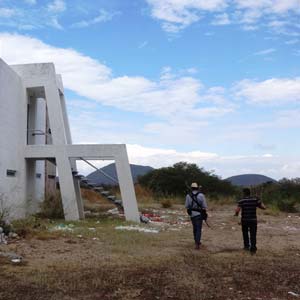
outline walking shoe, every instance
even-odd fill
[[[199,250],[200,248],[200,244],[195,244],[195,250]]]

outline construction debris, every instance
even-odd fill
[[[58,224],[58,225],[53,227],[48,230],[51,231],[68,231],[72,232],[74,229],[74,225],[72,224]]]
[[[300,297],[300,294],[294,293],[296,292],[289,291],[288,294],[295,297]]]
[[[159,233],[159,230],[158,229],[148,228],[141,227],[137,225],[132,225],[130,226],[118,226],[114,228],[117,230],[122,230],[135,231],[147,233]]]
[[[0,252],[0,256],[8,258],[12,263],[17,264],[22,262],[23,258],[15,253],[11,252]]]

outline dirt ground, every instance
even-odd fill
[[[100,300],[113,299],[162,299],[187,299],[191,300],[214,299],[254,299],[258,300],[300,299],[300,214],[282,214],[275,216],[267,212],[259,212],[257,254],[252,256],[242,249],[242,238],[238,218],[233,216],[233,206],[215,206],[210,209],[209,221],[211,228],[203,225],[203,237],[200,251],[194,250],[191,225],[183,207],[177,206],[171,209],[151,208],[144,209],[145,213],[151,214],[154,221],[140,227],[153,230],[152,233],[125,230],[124,225],[132,229],[132,225],[125,222],[118,216],[92,218],[79,222],[67,223],[47,222],[42,226],[36,225],[36,231],[25,238],[11,241],[8,245],[0,245],[0,253],[14,252],[24,258],[21,264],[14,264],[4,257],[0,257],[0,300],[17,299],[27,300],[44,299],[66,300],[81,299]]]

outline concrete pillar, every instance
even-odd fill
[[[45,145],[46,139],[46,106],[45,99],[41,98],[37,98],[35,101],[35,115],[34,122],[35,126],[34,139],[34,145]],[[35,162],[36,166],[36,170],[35,179],[36,183],[35,187],[35,199],[37,203],[37,210],[39,210],[39,204],[44,200],[45,196],[45,160],[38,160]]]
[[[56,155],[57,171],[58,169],[60,188],[65,218],[67,220],[79,220],[81,215],[79,212],[79,209],[76,195],[76,191],[74,187],[73,175],[72,174],[70,162],[68,157],[66,153],[61,152]]]
[[[125,144],[120,150],[119,154],[115,157],[116,169],[119,183],[121,194],[124,210],[125,216],[127,221],[140,222],[140,218],[138,210],[135,192],[131,172]]]
[[[61,193],[65,217],[68,220],[77,220],[84,217],[83,205],[80,194],[80,188],[78,182],[73,178],[70,160],[66,153],[61,153],[56,156],[56,160],[59,177]],[[71,138],[69,126],[66,120],[66,111],[64,102],[64,98],[61,98],[60,93],[54,81],[52,84],[48,83],[45,87],[45,93],[47,101],[48,114],[52,136],[53,145],[65,145],[71,142]]]

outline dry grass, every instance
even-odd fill
[[[11,300],[15,299],[30,300],[46,299],[61,300],[87,299],[92,300],[136,299],[151,300],[161,299],[202,300],[212,299],[219,300],[235,299],[239,300],[254,299],[272,300],[290,299],[287,293],[291,291],[299,293],[300,263],[299,243],[300,233],[296,231],[285,231],[285,226],[297,227],[299,220],[295,214],[289,218],[283,214],[278,217],[260,214],[258,241],[259,252],[254,257],[241,250],[241,234],[236,218],[232,217],[233,206],[216,206],[209,220],[214,229],[204,228],[202,250],[194,251],[190,225],[177,231],[163,231],[158,234],[147,234],[115,230],[116,225],[129,225],[122,220],[109,217],[98,219],[89,219],[79,222],[72,222],[75,229],[71,232],[59,232],[55,239],[41,239],[33,235],[17,244],[8,245],[10,250],[22,254],[28,263],[22,266],[13,266],[0,259],[0,299]],[[40,232],[49,233],[45,228],[58,224],[50,222],[40,226]],[[175,205],[174,209],[184,211],[182,206]]]

